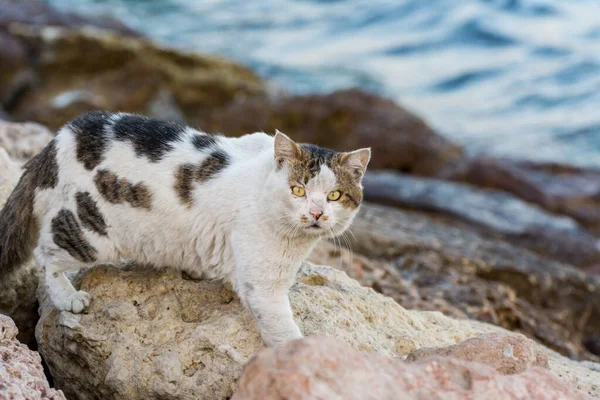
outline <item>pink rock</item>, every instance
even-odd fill
[[[66,400],[64,394],[60,391],[50,388],[49,384],[44,374],[41,362],[41,358],[37,352],[29,350],[27,346],[20,344],[15,338],[18,331],[13,321],[7,316],[0,314],[0,399],[23,400]]]
[[[481,363],[493,368],[501,374],[518,374],[533,366],[548,368],[548,359],[546,355],[541,353],[535,342],[520,334],[509,334],[489,333],[472,338],[455,345],[442,348],[429,348],[419,349],[409,354],[406,361],[410,362],[433,356],[441,356],[457,358],[463,360]]]
[[[573,389],[549,371],[538,367],[532,367],[519,374],[502,375],[489,366],[448,357],[432,357],[411,363],[407,363],[372,353],[359,352],[347,345],[329,338],[311,337],[290,343],[283,347],[263,349],[249,362],[244,371],[232,400],[281,400],[336,399],[358,400],[415,399],[535,399],[588,399],[586,395]]]

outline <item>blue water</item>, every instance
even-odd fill
[[[600,166],[600,1],[596,0],[327,0],[159,0],[152,1],[82,0],[50,0],[56,7],[85,14],[109,15],[163,43],[179,48],[221,54],[240,61],[293,93],[325,92],[340,88],[359,86],[392,98],[424,117],[438,131],[463,144],[472,152],[483,152],[529,159],[558,161],[584,165]]]

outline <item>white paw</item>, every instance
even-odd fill
[[[63,299],[58,300],[55,305],[59,310],[64,311],[70,311],[76,314],[81,313],[85,308],[89,306],[91,300],[91,296],[87,292],[83,291],[78,291],[73,293],[67,297]]]
[[[264,344],[268,347],[275,347],[283,345],[291,341],[302,338],[303,336],[299,329],[296,326],[295,329],[291,329],[290,331],[285,332],[281,332],[274,334],[263,333],[262,336]]]

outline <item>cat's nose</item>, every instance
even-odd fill
[[[314,218],[315,220],[319,220],[319,219],[323,214],[323,212],[319,210],[311,210],[310,213]]]

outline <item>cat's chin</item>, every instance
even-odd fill
[[[311,224],[313,225],[304,226],[302,230],[302,231],[306,236],[313,237],[322,237],[327,235],[327,229],[320,225],[316,224]]]

